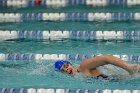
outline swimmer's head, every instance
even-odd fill
[[[59,60],[55,62],[55,70],[60,71],[61,71],[62,66],[65,64],[70,64],[70,62],[62,60]]]
[[[63,72],[69,74],[73,74],[74,72],[74,68],[69,61],[61,60],[59,60],[55,62],[54,67],[55,65],[55,70],[61,72]]]

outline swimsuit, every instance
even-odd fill
[[[106,78],[110,77],[104,74],[100,74],[102,75],[98,75],[97,78],[101,78],[100,77],[104,79],[108,79]]]

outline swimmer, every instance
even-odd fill
[[[88,58],[81,62],[79,67],[77,68],[76,68],[68,61],[60,60],[56,61],[54,65],[56,70],[57,71],[71,75],[73,75],[77,73],[80,73],[87,76],[93,76],[98,77],[107,78],[110,77],[104,74],[99,70],[97,69],[99,66],[108,65],[106,64],[111,64],[119,67],[124,69],[129,72],[130,76],[131,75],[135,73],[140,73],[140,65],[136,64],[130,64],[116,57],[109,55],[103,55],[101,56],[97,56],[93,58]]]

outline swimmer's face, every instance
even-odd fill
[[[64,64],[61,68],[61,72],[71,75],[75,74],[74,73],[74,67],[70,64]]]

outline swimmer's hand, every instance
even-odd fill
[[[135,73],[140,73],[140,65],[136,64],[133,64],[131,65],[132,71],[131,73],[130,71],[130,75],[137,74]]]

